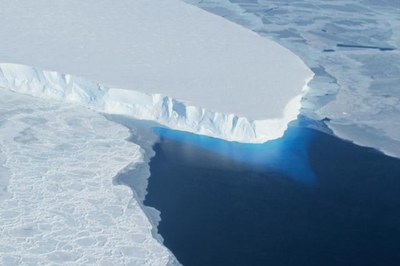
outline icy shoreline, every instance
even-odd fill
[[[35,263],[54,264],[107,265],[174,265],[178,263],[172,254],[160,242],[154,232],[154,223],[144,212],[140,201],[129,187],[113,184],[113,178],[126,168],[135,169],[146,163],[146,153],[136,144],[127,140],[131,135],[127,128],[117,123],[109,121],[100,114],[72,104],[50,102],[0,89],[0,114],[5,120],[0,127],[0,150],[5,159],[4,166],[7,170],[9,177],[6,197],[0,201],[0,263],[7,265],[15,265]],[[147,174],[137,172],[135,178],[141,178]]]
[[[126,140],[139,146],[142,156],[142,160],[137,162],[133,162],[120,171],[114,178],[113,183],[117,185],[123,185],[129,187],[132,191],[134,199],[138,201],[138,203],[152,226],[152,236],[162,244],[163,244],[163,238],[158,231],[158,225],[161,220],[160,213],[157,209],[144,205],[144,201],[147,194],[148,180],[151,176],[150,167],[150,160],[156,155],[153,147],[160,138],[153,132],[152,128],[159,125],[152,122],[136,120],[125,116],[117,115],[104,115],[108,120],[129,129],[130,137]],[[171,264],[176,265],[180,264],[174,258]]]
[[[126,115],[138,119],[154,121],[171,128],[228,140],[249,143],[260,143],[281,137],[286,129],[289,122],[296,119],[301,107],[301,94],[297,95],[288,102],[280,118],[260,120],[253,120],[233,114],[226,114],[212,111],[190,105],[160,94],[149,94],[131,90],[112,88],[77,77],[50,71],[44,71],[28,66],[2,63],[0,67],[0,87],[16,92],[50,100],[75,103],[102,113]],[[303,86],[303,92],[307,90],[308,79]]]

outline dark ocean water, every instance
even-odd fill
[[[239,144],[166,129],[156,129],[161,139],[154,147],[156,154],[150,163],[151,173],[145,204],[160,210],[162,220],[157,228],[164,239],[164,243],[184,265],[325,265],[400,265],[400,160],[388,157],[372,149],[360,147],[326,134],[311,129],[291,127],[282,139],[259,145]]]

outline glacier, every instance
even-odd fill
[[[152,94],[166,95],[187,105],[201,107],[210,112],[244,117],[252,121],[259,121],[281,119],[288,102],[298,96],[302,95],[302,91],[313,76],[312,72],[297,55],[275,42],[261,37],[256,33],[230,21],[178,0],[158,1],[154,0],[118,1],[105,0],[99,1],[55,1],[46,0],[34,1],[23,0],[10,4],[4,3],[0,11],[0,23],[7,26],[1,28],[0,62],[28,65],[35,68],[69,74],[100,83],[108,87],[126,89]]]
[[[0,74],[0,226],[0,259],[3,264],[51,263],[160,265],[179,264],[173,254],[162,245],[162,239],[155,230],[159,218],[156,210],[143,206],[148,174],[147,162],[152,153],[148,145],[135,140],[141,132],[130,131],[114,116],[108,121],[103,115],[121,115],[136,119],[153,121],[166,127],[239,142],[260,143],[281,137],[288,124],[301,114],[315,120],[324,120],[335,135],[362,145],[373,147],[399,158],[400,144],[398,98],[397,94],[399,67],[398,32],[393,29],[400,25],[395,6],[393,10],[372,0],[348,4],[344,1],[329,4],[316,0],[309,6],[297,0],[288,5],[281,1],[184,0],[219,15],[214,15],[179,0],[83,1],[18,0],[11,3],[0,0],[3,4],[1,9]],[[119,185],[115,178],[127,171],[135,173],[134,191]],[[352,38],[342,32],[361,33],[356,39],[364,44],[357,49],[345,43]],[[357,23],[350,25],[347,16],[357,10]],[[337,11],[334,24],[327,22],[332,9]],[[389,29],[383,33],[373,30],[375,26]],[[317,9],[320,15],[318,20],[311,20]],[[360,36],[367,31],[369,38]],[[377,71],[374,63],[383,69]]]
[[[285,107],[281,118],[258,120],[253,120],[233,114],[227,114],[211,111],[182,102],[160,94],[149,94],[133,90],[111,88],[82,78],[50,71],[44,71],[28,66],[12,64],[0,64],[0,87],[16,92],[50,100],[76,103],[102,113],[126,115],[136,119],[151,120],[172,128],[235,141],[254,143],[263,142],[281,137],[286,128],[288,123],[296,118],[300,109],[301,94],[296,96],[289,100]]]
[[[314,74],[300,58],[287,49],[241,26],[177,0],[95,1],[80,1],[20,0],[10,3],[1,0],[0,18],[2,38],[0,42],[0,159],[3,163],[0,169],[0,262],[6,265],[36,264],[135,265],[178,265],[176,258],[162,243],[162,239],[156,229],[160,218],[158,211],[143,205],[149,171],[148,166],[152,140],[139,141],[141,133],[127,128],[114,114],[144,120],[150,120],[171,128],[235,141],[257,143],[279,138],[292,120],[296,119],[301,107],[301,100]],[[118,177],[127,172],[133,173],[133,189],[119,185]]]
[[[335,135],[359,145],[375,148],[393,157],[400,157],[400,111],[399,107],[400,57],[399,43],[400,39],[400,5],[398,0],[379,1],[375,0],[337,1],[328,3],[322,0],[301,1],[233,0],[184,0],[187,2],[224,17],[253,30],[266,38],[270,38],[293,51],[303,59],[316,75],[309,85],[309,89],[303,98],[301,114],[315,120],[323,120]]]

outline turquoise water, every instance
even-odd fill
[[[155,129],[161,140],[154,146],[156,154],[150,163],[151,173],[145,204],[161,211],[161,220],[158,229],[164,239],[164,243],[184,265],[398,265],[400,258],[400,160],[388,157],[372,149],[364,148],[311,129],[291,126],[282,139],[259,145],[241,144],[160,128]]]

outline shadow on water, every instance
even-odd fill
[[[158,228],[164,239],[164,243],[184,265],[325,265],[398,265],[400,258],[400,160],[388,157],[372,149],[364,148],[311,129],[291,127],[282,139],[259,145],[233,143],[161,128],[155,129],[161,139],[154,147],[156,154],[150,163],[151,174],[145,204],[161,211],[161,221]]]

